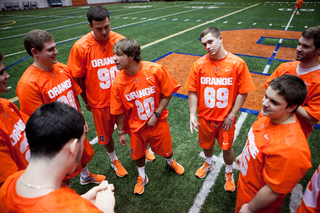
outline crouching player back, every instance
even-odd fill
[[[240,169],[238,184],[236,207],[236,213],[241,212],[279,212],[283,201],[287,193],[291,192],[295,185],[300,181],[311,166],[311,155],[307,140],[302,130],[298,119],[294,112],[303,102],[307,93],[307,89],[302,79],[293,75],[287,74],[274,79],[270,82],[268,87],[262,100],[262,109],[257,120],[253,124],[248,134],[247,141],[242,153],[236,158],[236,162]]]
[[[172,158],[172,143],[167,120],[168,112],[166,108],[172,96],[172,93],[177,91],[180,87],[179,83],[159,64],[142,61],[140,56],[141,50],[137,41],[128,38],[124,38],[116,43],[113,47],[114,58],[117,68],[121,71],[114,81],[111,91],[111,114],[117,115],[118,135],[119,142],[123,145],[127,144],[124,136],[123,125],[125,116],[127,116],[130,128],[130,134],[131,156],[136,162],[138,169],[139,175],[137,179],[137,183],[134,189],[134,193],[139,195],[144,192],[144,187],[148,182],[148,178],[145,172],[145,151],[149,142],[153,151],[157,154],[166,158],[167,165],[180,175],[184,174],[184,168]]]

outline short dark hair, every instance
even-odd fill
[[[216,27],[209,27],[207,28],[201,32],[200,37],[200,39],[210,33],[215,37],[217,38],[221,35],[219,31]]]
[[[32,56],[32,54],[31,49],[33,48],[39,51],[41,51],[44,47],[44,45],[45,43],[53,40],[53,35],[48,32],[44,30],[43,30],[35,29],[37,30],[32,30],[25,35],[24,40],[24,46],[29,55]]]
[[[1,52],[0,55],[0,62],[2,62],[2,61],[4,57],[4,56]]]
[[[32,114],[27,122],[26,127],[26,136],[28,140],[31,153],[31,156],[41,157],[51,159],[59,153],[68,141],[74,138],[78,139],[80,141],[81,136],[83,135],[84,125],[84,119],[82,115],[74,108],[66,104],[59,102],[53,102],[41,106]]]
[[[310,27],[306,29],[302,32],[302,35],[304,38],[311,39],[313,38],[314,40],[314,44],[316,49],[320,48],[320,25],[317,26],[311,27]]]
[[[113,47],[113,52],[116,53],[122,53],[128,56],[133,56],[135,61],[139,62],[143,59],[140,57],[141,51],[141,49],[139,44],[137,41],[130,38],[123,38],[115,43]]]
[[[110,17],[109,13],[107,9],[101,5],[94,5],[90,7],[87,12],[87,18],[90,24],[92,24],[92,20],[97,21],[102,21],[107,18],[110,19]]]
[[[294,75],[288,74],[284,74],[286,75],[283,75],[273,79],[269,84],[270,87],[276,91],[279,95],[283,96],[287,103],[287,108],[293,105],[297,105],[300,106],[304,101],[306,97],[307,93],[307,88],[303,80],[300,78]],[[297,111],[295,109],[293,112]]]

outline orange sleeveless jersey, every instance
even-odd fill
[[[17,194],[16,188],[16,184],[21,175],[24,173],[24,170],[20,171],[9,177],[0,190],[0,209],[5,212],[9,212],[38,213],[53,213],[62,212],[77,213],[81,213],[94,212],[92,213],[102,212],[89,201],[79,195],[73,190],[69,187],[65,186],[58,190],[56,190],[44,196],[33,198],[28,198],[22,197]]]
[[[99,42],[95,40],[91,32],[87,34],[81,38],[76,42],[71,50],[68,61],[68,65],[72,71],[73,76],[79,78],[85,77],[84,78],[86,89],[86,93],[90,106],[96,108],[104,108],[110,106],[110,92],[112,83],[114,79],[119,72],[113,60],[113,53],[112,49],[114,44],[121,39],[125,37],[112,31],[110,33],[109,40],[106,42]]]
[[[134,133],[141,131],[145,126],[148,120],[159,106],[161,97],[165,97],[169,96],[180,88],[180,84],[160,65],[152,62],[142,61],[140,69],[135,75],[131,76],[126,74],[123,69],[114,80],[111,92],[111,114],[117,115],[125,112],[128,119],[130,130]],[[159,120],[166,120],[169,111],[165,108],[158,119]]]
[[[243,59],[230,53],[228,53],[226,57],[220,60],[214,60],[210,58],[209,53],[199,59],[192,65],[185,87],[185,89],[193,92],[197,92],[198,102],[198,117],[202,117],[207,120],[223,121],[230,112],[233,106],[235,100],[238,94],[245,93],[255,90],[255,86],[246,64]]]
[[[238,200],[243,200],[247,203],[250,202],[260,189],[266,184],[275,192],[281,194],[273,203],[259,212],[279,212],[283,201],[287,193],[291,192],[295,186],[304,176],[308,169],[312,167],[311,162],[311,154],[308,144],[297,117],[295,123],[283,124],[273,124],[268,117],[263,116],[259,114],[257,121],[254,122],[248,134],[246,144],[241,155],[240,172],[238,182],[238,189],[237,197],[240,196]],[[237,213],[244,203],[237,202],[236,211]]]
[[[14,173],[19,170],[22,170],[26,168],[30,159],[30,154],[29,145],[24,133],[25,133],[25,124],[29,117],[23,113],[19,111],[17,107],[11,102],[5,99],[0,98],[0,159],[1,163],[0,170],[0,183],[5,182],[6,178]]]
[[[299,61],[294,61],[296,62],[290,62],[281,64],[277,68],[268,79],[265,84],[266,89],[267,88],[269,83],[273,79],[282,75],[286,74],[290,74],[295,75],[301,78],[305,83],[307,87],[307,95],[305,100],[303,104],[302,105],[307,112],[313,117],[318,120],[320,120],[320,68],[314,71],[301,75],[297,75],[297,67],[299,63]],[[307,138],[313,130],[313,126],[312,126],[307,123],[302,119],[299,119],[300,122],[303,130]]]
[[[80,87],[74,80],[68,67],[60,62],[54,64],[52,71],[43,71],[32,65],[24,72],[19,81],[17,86],[16,93],[19,98],[19,100],[21,111],[29,115],[29,116],[41,105],[55,101],[65,103],[73,107],[79,111],[81,109],[76,100],[77,96],[82,92]]]
[[[309,182],[304,194],[301,204],[297,210],[296,213],[315,213],[320,212],[320,164],[317,170],[316,170],[311,179]]]

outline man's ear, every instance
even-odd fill
[[[34,48],[31,49],[32,56],[37,56],[38,54],[38,50],[37,50]]]
[[[288,112],[292,113],[295,109],[299,107],[298,105],[293,105],[287,108],[287,110]]]
[[[70,152],[74,155],[76,155],[78,150],[76,149],[78,149],[77,142],[78,144],[78,139],[72,139],[68,142],[70,143],[69,148],[70,146]]]
[[[89,26],[92,30],[92,26],[93,27],[91,23],[88,23]]]

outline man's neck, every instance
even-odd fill
[[[214,56],[210,55],[209,55],[211,59],[217,60],[221,60],[221,59],[225,58],[228,52],[223,48],[223,47],[222,45],[219,51],[220,52],[217,52]]]
[[[133,61],[128,69],[125,69],[126,74],[130,75],[134,75],[138,72],[141,67],[141,61],[139,62]]]
[[[300,61],[299,65],[303,68],[310,68],[315,67],[319,65],[318,57],[315,58],[315,59],[305,62],[304,61]]]
[[[43,70],[44,71],[51,71],[53,68],[53,64],[49,66],[47,66],[43,64],[38,62],[39,61],[34,61],[33,65],[39,69]]]
[[[270,118],[270,120],[272,123],[279,124],[285,124],[292,123],[296,122],[296,119],[293,113],[288,113],[287,115],[281,118],[275,119]]]

